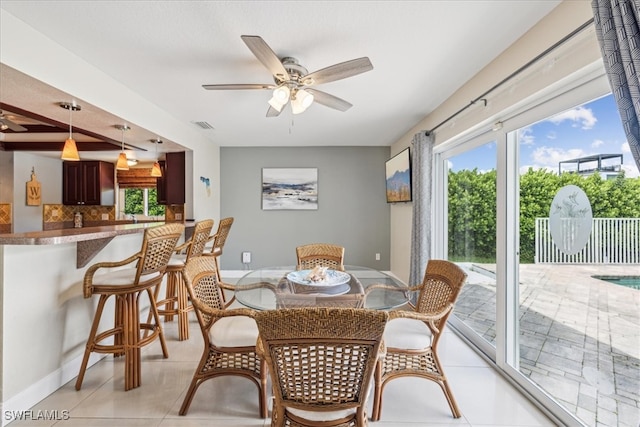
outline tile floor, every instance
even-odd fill
[[[87,371],[81,391],[75,391],[75,378],[32,408],[33,418],[43,411],[58,411],[59,421],[31,420],[15,420],[7,425],[11,427],[37,426],[80,427],[110,427],[115,425],[125,427],[177,427],[200,426],[223,427],[247,427],[270,426],[270,419],[260,419],[258,414],[257,389],[249,380],[238,377],[222,377],[209,380],[200,387],[186,416],[179,416],[178,412],[195,368],[202,352],[203,343],[198,325],[192,315],[190,340],[178,342],[176,321],[164,325],[170,357],[163,360],[158,341],[143,350],[142,387],[126,392],[123,388],[123,360],[107,356]],[[385,387],[381,421],[368,423],[373,427],[464,426],[551,426],[556,425],[515,389],[449,329],[441,341],[440,354],[463,416],[459,419],[453,419],[445,399],[438,386],[431,381],[403,378],[391,382]]]

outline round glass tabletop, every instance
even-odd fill
[[[308,280],[305,272],[297,272],[295,266],[264,267],[250,271],[238,280],[235,286],[235,298],[242,304],[252,309],[263,310],[309,306],[369,308],[383,310],[391,309],[403,305],[408,301],[409,295],[406,291],[407,287],[402,281],[384,272],[365,267],[347,265],[344,270],[348,277],[343,272],[327,271],[326,280]]]

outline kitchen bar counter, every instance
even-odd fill
[[[6,234],[0,234],[0,245],[51,245],[78,242],[88,241],[97,239],[112,238],[119,235],[131,234],[143,232],[147,228],[164,224],[164,222],[151,222],[149,223],[129,224],[74,228]]]
[[[55,245],[71,243],[76,243],[77,248],[76,253],[76,268],[80,268],[86,266],[95,256],[99,252],[116,236],[141,233],[146,229],[164,224],[164,222],[146,222],[144,223],[135,223],[74,228],[6,234],[0,234],[0,245]],[[185,223],[185,227],[193,227],[193,223]]]
[[[27,410],[77,376],[95,310],[96,298],[83,298],[83,277],[91,264],[123,260],[140,250],[145,230],[165,222],[152,223],[123,224],[8,234],[0,234],[0,356],[0,394],[3,412]],[[93,354],[89,363],[93,364],[106,355]],[[146,311],[149,307],[145,298],[140,309]],[[185,228],[193,227],[193,222],[186,221]],[[109,310],[115,302],[111,301],[105,310]]]

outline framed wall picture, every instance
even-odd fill
[[[407,202],[412,200],[410,151],[406,148],[386,162],[386,198],[388,203]]]
[[[262,210],[318,210],[318,172],[317,168],[262,168]]]

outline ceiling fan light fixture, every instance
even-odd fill
[[[286,103],[281,103],[274,97],[272,97],[268,102],[269,105],[273,108],[279,112],[281,112],[283,108]]]
[[[312,104],[314,100],[314,95],[304,90],[297,90],[292,98],[291,103],[292,110],[293,114],[299,114],[303,112]]]
[[[69,103],[67,102],[63,102],[58,105],[63,108],[69,110],[70,117],[69,122],[69,138],[66,139],[61,155],[61,160],[76,161],[80,160],[79,154],[76,143],[72,136],[72,115],[73,111],[77,111],[81,110],[81,106],[78,105],[74,102]]]
[[[268,102],[270,106],[280,112],[289,100],[291,92],[288,86],[282,85],[274,89],[272,97]]]

